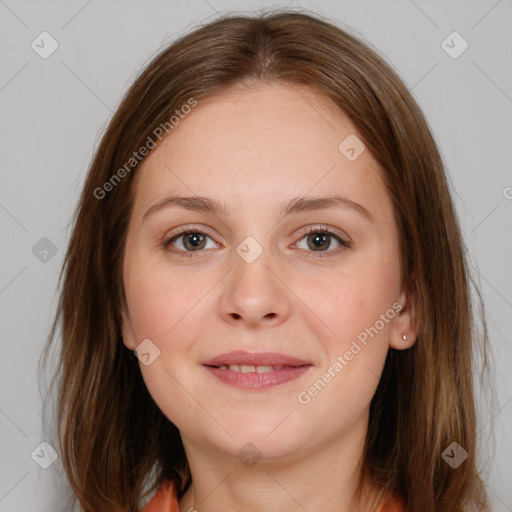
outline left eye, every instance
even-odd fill
[[[331,247],[331,240],[334,239],[338,245],[338,248],[342,246],[347,248],[350,247],[349,243],[327,229],[311,229],[297,242],[297,246],[301,240],[306,239],[307,246],[306,250],[310,249],[314,252],[334,252],[330,250],[326,251]]]

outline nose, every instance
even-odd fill
[[[246,260],[234,251],[232,259],[233,268],[226,278],[222,295],[219,306],[222,318],[229,323],[238,324],[243,324],[247,327],[253,329],[279,325],[289,317],[291,308],[288,288],[282,282],[277,265],[273,264],[270,251],[264,250],[254,261]]]

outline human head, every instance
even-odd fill
[[[371,49],[346,32],[318,18],[299,13],[277,13],[254,18],[238,16],[217,20],[183,37],[157,56],[131,87],[114,116],[100,144],[84,186],[65,263],[66,274],[60,306],[63,327],[62,386],[70,393],[61,399],[68,417],[95,418],[95,423],[67,427],[63,433],[62,457],[77,494],[99,509],[103,505],[84,483],[84,469],[91,457],[100,459],[101,440],[112,439],[117,452],[104,454],[116,475],[129,474],[127,489],[108,483],[106,464],[95,469],[98,485],[104,485],[106,494],[133,506],[154,463],[161,465],[157,478],[187,479],[187,465],[177,428],[168,422],[145,388],[138,363],[122,343],[123,309],[127,311],[123,275],[123,257],[135,191],[135,178],[143,159],[132,156],[172,120],[192,98],[200,105],[232,87],[258,83],[281,83],[313,88],[346,116],[382,172],[381,179],[392,205],[397,228],[401,283],[415,309],[418,322],[414,327],[416,342],[408,351],[390,350],[371,407],[363,470],[387,487],[402,492],[413,510],[437,499],[449,509],[460,503],[464,492],[477,493],[479,481],[475,469],[475,421],[472,395],[470,302],[463,245],[440,156],[425,119],[412,96],[391,68]],[[455,439],[464,446],[470,457],[455,474],[439,455]],[[144,443],[133,440],[133,426]],[[136,462],[140,474],[129,473]]]

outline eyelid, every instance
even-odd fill
[[[188,224],[172,230],[164,235],[163,240],[168,241],[173,238],[184,234],[190,232],[195,232],[202,233],[207,235],[213,239],[214,237],[210,230],[209,226],[200,225]]]
[[[305,229],[305,230],[302,234],[302,236],[313,233],[320,232],[325,232],[341,239],[348,244],[352,244],[351,238],[343,231],[335,227],[323,224],[315,224],[313,225],[309,225],[303,228],[300,228],[300,230]]]

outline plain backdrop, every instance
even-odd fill
[[[509,484],[512,472],[512,375],[512,269],[512,0],[479,0],[309,1],[284,3],[251,1],[191,0],[185,2],[80,0],[35,2],[15,0],[0,0],[0,39],[1,45],[0,102],[1,179],[0,196],[1,250],[0,285],[1,343],[0,375],[0,512],[56,511],[55,501],[65,484],[60,458],[46,470],[37,463],[37,454],[49,461],[41,420],[41,402],[36,368],[55,311],[57,278],[70,233],[68,225],[97,142],[126,89],[146,62],[163,46],[201,22],[227,12],[252,13],[266,7],[302,7],[322,15],[369,42],[399,73],[424,111],[445,160],[473,271],[485,302],[494,356],[496,391],[496,402],[480,403],[479,429],[484,440],[494,433],[496,450],[485,441],[480,449],[489,462],[485,474],[496,511],[512,511],[512,488]]]

